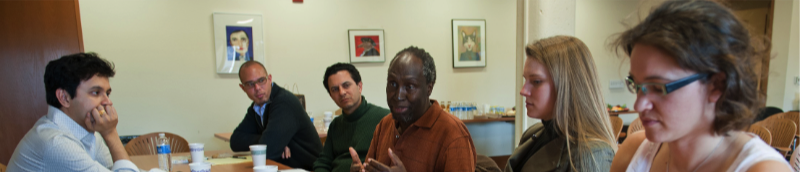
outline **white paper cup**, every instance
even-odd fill
[[[210,172],[211,170],[211,163],[205,162],[197,162],[189,164],[191,172]]]
[[[251,145],[250,148],[253,161],[254,165],[254,167],[263,166],[267,165],[266,164],[266,155],[267,145],[262,144],[259,144],[255,145]]]
[[[204,144],[202,143],[191,143],[190,145],[189,143],[191,157],[193,163],[200,162],[205,162],[204,149]]]
[[[257,166],[253,168],[253,171],[256,172],[276,172],[278,171],[278,167],[274,165],[266,165],[264,166]]]

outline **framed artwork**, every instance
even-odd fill
[[[483,19],[453,19],[452,22],[453,56],[453,68],[474,67],[486,67],[486,21]]]
[[[220,74],[237,74],[240,66],[247,61],[255,60],[264,63],[265,50],[264,49],[262,16],[259,14],[243,14],[221,13],[213,13],[213,21],[215,44],[216,68],[216,72]]]
[[[385,42],[384,33],[383,29],[352,29],[348,30],[348,34],[350,58],[350,63],[365,62],[385,62]]]

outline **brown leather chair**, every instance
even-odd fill
[[[182,137],[178,135],[172,133],[164,132],[155,132],[139,136],[131,140],[125,147],[126,152],[131,156],[138,155],[153,155],[157,154],[157,148],[159,136],[157,135],[160,133],[165,133],[165,137],[169,139],[171,151],[172,153],[185,152],[189,152],[188,142]]]
[[[748,132],[751,132],[759,136],[763,141],[769,145],[770,143],[771,145],[772,139],[771,134],[769,130],[763,126],[762,126],[759,124],[754,124],[749,127]]]

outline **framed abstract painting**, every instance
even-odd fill
[[[265,52],[264,48],[262,16],[258,14],[243,14],[221,13],[213,13],[213,21],[215,44],[216,68],[216,72],[220,74],[237,74],[238,70],[242,63],[253,60],[264,63]]]

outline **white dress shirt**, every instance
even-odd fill
[[[130,160],[119,160],[112,164],[112,160],[109,149],[100,135],[95,132],[90,133],[69,117],[59,109],[52,106],[48,106],[48,114],[40,118],[21,140],[17,146],[9,162],[7,172],[28,171],[42,172],[49,171],[57,171],[68,172],[72,171],[91,172],[105,172],[109,171],[122,172],[138,172],[138,168]]]

